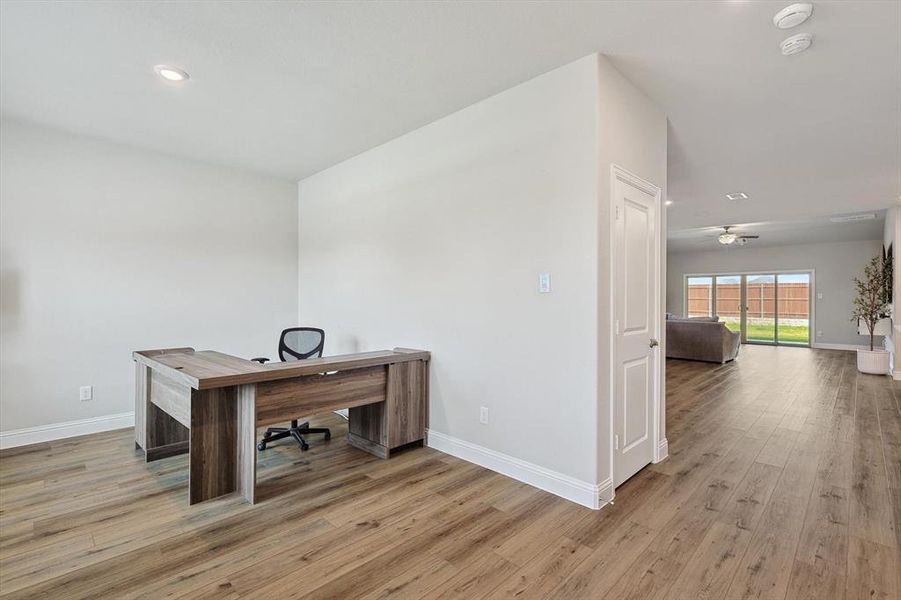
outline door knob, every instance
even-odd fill
[[[654,339],[650,339],[649,343],[649,347],[652,348],[657,347],[659,344],[658,340]]]

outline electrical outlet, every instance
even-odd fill
[[[92,386],[88,385],[89,386],[81,386],[79,392],[79,397],[81,401],[88,401],[92,400],[93,394]]]
[[[480,411],[479,418],[480,423],[487,425],[489,421],[489,409],[486,407],[480,407]]]
[[[817,336],[818,338],[823,336],[823,332],[821,331],[817,331]]]

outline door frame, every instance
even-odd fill
[[[652,418],[653,452],[653,464],[665,459],[668,455],[666,438],[661,435],[661,416],[665,408],[663,395],[665,371],[665,337],[663,302],[662,296],[665,292],[666,282],[662,279],[665,272],[666,235],[661,188],[615,163],[610,164],[610,194],[611,202],[608,225],[609,249],[609,269],[608,284],[611,291],[608,315],[609,330],[608,351],[609,356],[608,409],[608,445],[611,498],[615,494],[614,473],[616,452],[614,448],[617,363],[615,322],[616,318],[613,292],[615,288],[616,242],[615,232],[617,217],[615,205],[615,188],[618,180],[633,186],[654,197],[655,211],[654,227],[657,240],[657,251],[654,260],[653,275],[658,285],[653,304],[655,338],[659,343],[655,349]]]
[[[799,274],[810,274],[810,284],[808,293],[809,319],[809,339],[807,345],[797,344],[778,344],[778,314],[774,320],[774,342],[747,342],[745,338],[745,327],[746,311],[742,309],[742,315],[741,319],[742,343],[757,345],[808,348],[816,347],[816,274],[813,268],[775,270],[771,269],[739,271],[709,272],[703,273],[684,273],[682,283],[682,316],[686,317],[688,313],[688,278],[695,277],[712,277],[712,312],[716,307],[716,276],[737,276],[742,277],[741,293],[743,306],[747,304],[745,278],[750,275],[774,275],[774,292],[776,299],[776,306],[778,309],[778,275]]]

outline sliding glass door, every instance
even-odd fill
[[[691,318],[700,317],[709,317],[713,315],[713,289],[712,284],[713,278],[709,276],[703,277],[688,277],[686,283],[686,315]]]
[[[772,274],[754,274],[744,276],[746,287],[746,326],[744,335],[746,343],[754,343],[773,344],[777,343],[776,328],[776,288],[775,284],[776,276]]]
[[[809,272],[796,274],[777,274],[776,295],[778,299],[777,313],[778,317],[778,340],[780,344],[808,346],[810,342],[810,314],[811,280]]]
[[[740,332],[744,343],[759,344],[809,346],[811,324],[812,272],[775,273],[760,272],[739,274],[707,274],[687,276],[685,280],[685,312],[687,317],[701,317],[718,316],[730,330]]]
[[[715,313],[726,325],[732,331],[741,331],[742,315],[741,309],[742,303],[741,276],[719,275],[715,277],[716,287],[715,286],[716,303],[716,309]]]

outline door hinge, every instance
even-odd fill
[[[618,221],[620,218],[620,209],[619,205],[616,205],[615,208],[615,219]]]
[[[614,435],[614,448],[615,450],[619,450],[619,437],[618,435]]]
[[[615,328],[615,335],[619,335],[620,333],[620,322],[619,320],[615,320],[614,322]]]

